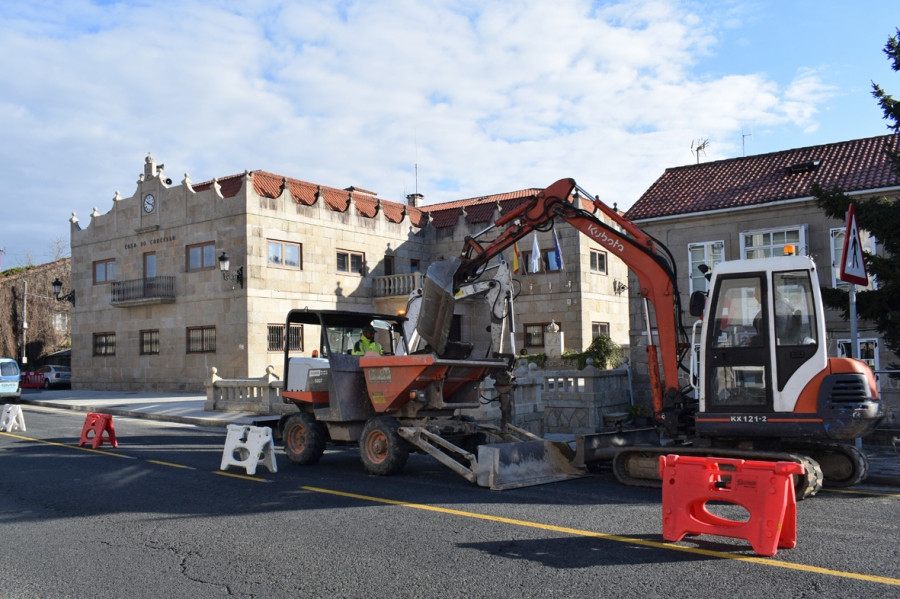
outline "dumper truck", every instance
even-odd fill
[[[410,347],[405,316],[334,310],[293,309],[287,314],[286,329],[302,324],[306,336],[318,336],[318,346],[309,357],[293,356],[285,349],[283,401],[294,405],[298,411],[281,417],[279,428],[284,450],[290,461],[301,466],[318,463],[329,444],[357,444],[365,470],[372,475],[394,475],[403,469],[411,452],[425,453],[477,485],[499,490],[563,480],[586,475],[586,469],[573,466],[574,451],[567,443],[544,440],[507,422],[500,426],[481,423],[462,415],[460,411],[480,407],[479,386],[488,375],[496,379],[509,400],[509,361],[502,358],[472,358],[472,344],[442,340],[438,351],[428,342],[420,349]],[[368,326],[375,330],[374,341],[380,350],[362,352],[357,342]]]

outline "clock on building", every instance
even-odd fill
[[[146,213],[152,212],[155,206],[155,197],[151,194],[147,194],[143,201],[143,208]]]

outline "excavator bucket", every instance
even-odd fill
[[[418,334],[431,346],[433,351],[439,355],[444,354],[452,322],[454,307],[453,278],[460,265],[460,260],[455,258],[434,263],[428,267],[423,285],[423,293],[417,327]]]
[[[585,468],[580,468],[573,465],[574,452],[567,443],[550,441],[529,435],[533,440],[478,445],[477,485],[497,490],[504,490],[549,483],[583,477],[588,474]]]

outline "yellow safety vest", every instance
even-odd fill
[[[356,343],[352,352],[353,355],[362,355],[368,352],[377,352],[378,354],[382,354],[382,348],[377,342],[368,340],[364,335]]]

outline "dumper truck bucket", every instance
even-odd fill
[[[427,270],[423,286],[423,292],[418,321],[416,328],[419,334],[431,347],[433,351],[440,355],[444,353],[452,323],[454,308],[453,278],[460,265],[460,261],[457,257],[447,260],[432,263]]]
[[[496,490],[503,490],[556,482],[586,476],[587,470],[573,466],[574,451],[566,443],[543,440],[533,440],[480,445],[478,450],[477,484]]]
[[[478,430],[493,439],[498,439],[503,442],[477,445],[477,456],[423,427],[399,427],[398,434],[416,448],[433,457],[471,482],[495,490],[504,490],[549,483],[587,476],[587,469],[572,466],[574,451],[565,443],[548,441],[508,424],[502,429],[485,425],[478,425]]]

